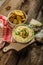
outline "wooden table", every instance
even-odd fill
[[[43,65],[43,45],[38,45],[35,43],[31,45],[24,49],[20,52],[18,53],[14,51],[10,51],[6,53],[3,53],[1,49],[0,51],[0,65],[10,65],[8,64],[13,65]],[[43,0],[26,0],[28,1],[24,0],[16,0],[18,1],[14,0],[8,0],[8,2],[7,0],[5,4],[4,2],[4,4],[0,10],[0,14],[6,15],[7,16],[10,11],[15,9],[20,9],[26,12],[28,16],[28,21],[27,22],[31,20],[33,18],[38,19],[36,20],[42,21],[43,19],[42,13],[41,10]],[[11,6],[10,10],[9,9],[7,12],[6,7],[10,6]],[[13,61],[12,62],[12,60],[13,60]]]

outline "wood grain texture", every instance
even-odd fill
[[[23,51],[20,57],[20,61],[19,59],[18,65],[43,65],[43,44],[37,42],[29,46],[25,52],[23,54]],[[37,17],[37,20],[43,23],[43,19],[42,21],[43,18],[41,8]],[[25,56],[25,57],[24,58],[24,56]]]
[[[0,14],[2,14],[6,16],[7,16],[9,12],[17,8],[18,7],[19,7],[23,0],[16,0],[18,1],[14,0],[7,0],[9,1],[5,2],[0,11]],[[6,7],[9,7],[7,6],[11,6],[11,9],[8,11],[6,11]]]
[[[42,5],[42,0],[30,0],[30,2],[28,14],[28,18],[29,22],[32,18],[36,19],[40,10],[40,9]]]
[[[22,0],[18,0],[17,2],[16,0],[9,0],[3,4],[3,6],[1,7],[0,12],[1,15],[6,15],[7,16],[10,11],[17,8],[17,7],[20,6],[21,3],[22,3]],[[12,51],[9,52],[8,53],[3,53],[2,49],[0,50],[0,65],[5,65],[6,63],[9,63],[7,65],[11,63],[11,65],[12,65],[12,62],[14,62],[14,61],[12,61],[13,56],[12,56]],[[9,11],[6,11],[6,8],[7,6],[11,6],[11,9]],[[17,57],[15,57],[16,59],[15,59],[15,64],[16,64]],[[11,56],[11,59],[10,56]],[[18,5],[17,4],[18,4]],[[14,60],[14,59],[13,60]],[[9,61],[8,60],[9,60]],[[7,62],[8,61],[8,62]],[[12,62],[11,62],[12,61]]]
[[[17,53],[11,51],[6,53],[3,53],[1,49],[0,52],[0,65],[43,65],[43,46],[42,45],[38,45],[35,43],[29,46],[23,50],[18,54],[19,53],[15,54]],[[26,12],[28,16],[28,20],[29,22],[32,18],[36,18],[35,19],[37,18],[37,21],[38,20],[42,21],[43,17],[42,19],[41,15],[40,16],[37,14],[41,14],[38,12],[40,11],[42,4],[43,0],[17,0],[19,1],[14,0],[10,0],[4,4],[2,8],[2,10],[0,10],[0,14],[6,15],[7,16],[10,11],[16,9],[20,9]],[[7,12],[5,8],[8,6],[11,6],[11,9],[8,11]],[[38,15],[38,18],[37,17]]]

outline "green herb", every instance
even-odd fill
[[[27,32],[25,27],[22,31],[21,29],[21,35],[24,39],[25,38],[28,36],[28,32]]]
[[[17,31],[15,31],[16,36],[17,35],[19,35],[21,34]]]

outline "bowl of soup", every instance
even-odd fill
[[[26,43],[32,40],[34,36],[34,32],[31,28],[26,25],[17,25],[19,26],[14,27],[12,31],[12,36],[14,40],[15,41],[21,43]]]

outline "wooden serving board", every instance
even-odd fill
[[[23,49],[28,46],[34,42],[35,42],[35,39],[34,39],[28,43],[22,44],[24,43],[10,43],[10,45],[9,45],[5,47],[4,46],[3,52],[6,52],[12,49],[18,51],[22,50]]]

